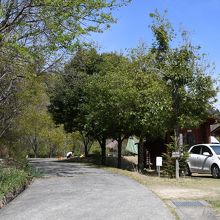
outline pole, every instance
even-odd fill
[[[158,177],[160,177],[160,166],[157,166]]]
[[[177,157],[176,159],[176,178],[178,181],[179,177],[179,161]]]

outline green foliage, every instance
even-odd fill
[[[91,147],[90,152],[91,154],[100,155],[101,151],[100,150],[100,145],[99,147],[98,143],[94,143]]]
[[[18,94],[20,89],[20,87],[25,78],[29,75],[29,71],[28,66],[25,62],[26,60],[18,51],[10,47],[1,47],[0,54],[0,139],[10,126],[13,120],[18,114],[22,104],[18,98]]]
[[[50,0],[45,0],[41,1],[35,0],[23,0],[19,1],[19,5],[16,1],[5,0],[0,6],[0,36],[0,40],[11,44],[17,46],[17,44],[24,45],[36,51],[37,48],[44,49],[46,52],[51,51],[57,51],[61,49],[72,49],[74,44],[76,44],[82,35],[86,35],[92,32],[101,32],[106,29],[109,28],[110,24],[116,22],[112,15],[112,10],[125,5],[130,1],[128,0],[109,0],[111,1],[101,0],[98,1],[94,0],[86,1],[80,0],[68,1],[58,0],[54,1]]]
[[[42,177],[42,173],[38,168],[30,166],[31,165],[28,165],[25,170],[27,173],[28,171],[29,176],[33,177],[32,178],[36,177],[37,178]]]
[[[216,90],[214,87],[214,83],[208,72],[207,66],[203,61],[203,57],[199,52],[200,48],[192,45],[186,37],[186,30],[182,34],[183,40],[179,47],[173,47],[176,34],[170,23],[165,16],[161,16],[157,11],[150,16],[153,18],[152,30],[155,37],[155,42],[151,50],[151,53],[155,54],[155,65],[157,72],[161,77],[165,83],[170,94],[171,100],[170,122],[169,123],[170,129],[175,130],[174,134],[178,136],[180,128],[195,127],[208,118],[208,113],[212,107],[213,103],[215,102]]]
[[[163,56],[170,48],[170,41],[173,39],[174,35],[174,31],[169,21],[166,17],[167,11],[165,11],[164,15],[161,16],[157,10],[156,9],[155,13],[150,13],[150,17],[153,19],[151,27],[151,29],[155,37],[155,42],[154,42],[152,50],[157,53],[157,59],[161,61],[163,61]],[[158,65],[160,65],[159,62]]]
[[[64,147],[66,139],[66,135],[62,126],[55,126],[55,125],[51,117],[47,111],[47,106],[49,102],[49,99],[47,95],[45,80],[44,76],[38,76],[33,74],[29,74],[19,85],[19,89],[16,95],[17,100],[19,100],[20,105],[19,110],[19,114],[14,117],[10,127],[2,142],[9,146],[10,156],[15,157],[24,157],[28,154],[32,153],[32,149],[36,157],[38,153],[41,155],[50,155],[57,152]]]
[[[172,141],[171,143],[166,145],[167,147],[167,152],[162,155],[164,159],[163,165],[163,169],[166,174],[171,178],[175,177],[176,163],[176,158],[173,158],[172,156],[172,152],[176,152],[179,148],[179,143],[178,145],[179,140],[177,138],[173,137],[172,136]],[[183,146],[180,152],[181,157],[177,160],[179,160],[179,175],[185,175],[185,173],[187,169],[187,165],[188,153],[185,149],[185,147]]]
[[[103,151],[102,154],[105,154],[105,142],[108,137],[123,141],[123,138],[131,134],[135,134],[140,137],[141,142],[143,142],[144,137],[155,138],[163,136],[167,130],[174,130],[177,138],[180,127],[190,127],[197,126],[208,117],[208,111],[212,106],[216,92],[214,88],[212,79],[207,73],[201,61],[198,49],[184,39],[182,45],[175,48],[173,42],[176,35],[170,23],[165,16],[160,16],[158,12],[151,14],[153,21],[151,28],[155,37],[155,41],[150,50],[143,45],[138,48],[133,50],[127,57],[122,54],[110,53],[98,54],[94,48],[86,50],[80,47],[70,62],[65,67],[58,85],[51,94],[51,104],[49,108],[56,122],[64,124],[65,130],[69,132],[76,131],[84,132],[86,135],[91,136],[99,142]],[[170,158],[170,162],[172,165],[172,159]]]
[[[48,77],[44,73],[54,68],[54,63],[63,51],[70,51],[77,48],[82,35],[86,35],[92,32],[101,32],[110,27],[110,24],[116,21],[112,15],[113,9],[124,6],[131,1],[127,0],[115,0],[85,1],[79,0],[73,1],[69,1],[55,0],[57,1],[45,0],[41,1],[35,0],[27,0],[16,1],[6,0],[0,3],[0,114],[0,134],[1,142],[0,146],[6,147],[10,146],[10,156],[16,156],[23,157],[29,152],[28,145],[32,147],[36,155],[38,151],[42,154],[46,154],[49,148],[50,152],[62,152],[64,144],[66,149],[70,147],[65,143],[69,142],[68,138],[65,133],[62,126],[55,126],[50,116],[47,111],[47,106],[49,102],[47,95],[47,88],[54,88],[54,83],[59,77]],[[79,95],[82,90],[84,80],[86,74],[93,74],[96,70],[96,63],[100,58],[94,49],[89,52],[82,50],[76,54],[75,63],[70,64],[77,70],[77,74],[82,73],[82,76],[78,77],[81,84],[76,81],[75,85],[81,85],[71,93],[71,89],[67,89],[64,93],[69,94],[71,99],[75,98],[75,103],[82,99],[83,95]],[[76,122],[76,127],[83,126],[83,120],[73,121],[71,125],[64,124],[66,130],[69,125],[71,131]],[[65,108],[65,116],[71,118],[68,112],[72,113],[72,109]],[[78,60],[86,58],[81,67]],[[80,112],[76,106],[75,113]],[[66,68],[67,73],[70,68]],[[61,125],[64,121],[59,122]]]

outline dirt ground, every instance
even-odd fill
[[[125,170],[120,170],[112,168],[107,168],[120,174],[128,176],[134,179],[144,185],[145,185],[161,198],[164,202],[171,200],[203,200],[207,201],[218,214],[220,214],[220,179],[215,179],[210,176],[212,175],[203,175],[195,174],[191,177],[180,178],[179,180],[162,177],[158,177],[149,172],[145,176],[138,173]],[[135,163],[136,161],[136,157],[131,158],[125,158],[131,160]]]
[[[136,169],[137,167],[137,156],[124,156],[123,158],[124,170],[108,167],[104,169],[106,169],[119,174],[127,176],[135,180],[144,185],[145,185],[166,202],[172,200],[204,200],[208,202],[218,213],[220,216],[220,179],[215,179],[210,176],[212,175],[203,175],[195,174],[191,177],[183,177],[178,180],[165,177],[157,177],[155,170],[147,170],[147,173],[144,175],[139,174]],[[117,163],[117,157],[112,157],[108,159],[115,167]],[[131,167],[132,169],[127,169]],[[129,172],[128,170],[133,170]]]

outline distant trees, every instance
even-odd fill
[[[25,58],[21,56],[21,55],[17,50],[13,48],[8,46],[9,47],[2,47],[0,50],[0,138],[10,126],[14,117],[19,113],[20,104],[18,100],[17,94],[20,90],[19,86],[29,72],[27,63],[25,63]]]

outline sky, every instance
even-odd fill
[[[215,63],[215,69],[213,72],[213,78],[220,79],[220,0],[133,0],[128,6],[121,8],[114,12],[114,16],[118,19],[117,23],[112,25],[110,29],[101,34],[94,34],[90,36],[99,46],[101,51],[104,52],[118,51],[119,52],[123,51],[127,48],[136,48],[140,42],[146,42],[149,46],[153,41],[152,33],[149,26],[153,20],[148,15],[157,9],[161,13],[168,9],[167,17],[176,31],[183,29],[188,31],[191,42],[195,45],[201,46],[201,53],[206,53],[206,60],[211,64]],[[220,110],[220,94],[218,94],[218,102],[214,105]]]

